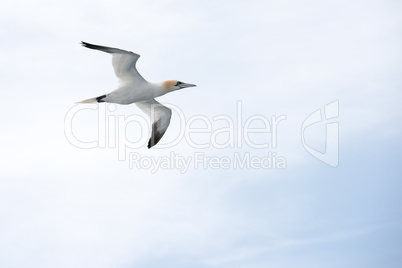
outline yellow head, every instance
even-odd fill
[[[173,91],[178,90],[184,88],[191,87],[193,87],[197,86],[193,84],[184,83],[180,81],[176,80],[167,80],[169,81],[164,81],[162,84],[164,88],[168,91]]]

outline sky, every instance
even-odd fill
[[[402,111],[400,107],[402,79],[400,72],[402,66],[401,3],[397,1],[191,1],[6,1],[2,2],[0,17],[0,84],[2,91],[0,146],[0,267],[228,267],[232,268],[255,267],[401,267],[402,261],[401,157]],[[151,149],[146,148],[150,126],[149,119],[134,105],[95,104],[77,105],[76,102],[107,93],[117,88],[109,54],[81,47],[80,41],[126,49],[141,54],[136,66],[144,78],[153,82],[174,79],[198,85],[162,96],[157,100],[173,110],[171,125],[158,145]]]

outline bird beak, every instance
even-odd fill
[[[181,88],[193,87],[197,87],[196,86],[195,84],[182,83],[178,86]]]

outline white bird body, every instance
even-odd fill
[[[150,148],[159,142],[169,125],[171,116],[171,110],[156,101],[155,98],[170,92],[188,87],[193,87],[196,85],[188,84],[175,80],[170,80],[159,83],[151,83],[145,80],[137,71],[135,65],[140,55],[136,54],[132,52],[110,47],[100,46],[82,42],[82,45],[89,48],[103,51],[112,54],[112,62],[115,73],[119,80],[119,85],[117,89],[109,93],[98,97],[85,100],[78,103],[89,103],[104,102],[122,104],[128,104],[135,103],[142,110],[149,115],[153,115],[155,121],[152,126],[152,134],[147,147]]]
[[[104,100],[107,102],[122,104],[129,104],[154,98],[161,96],[167,93],[167,89],[164,89],[161,83],[141,83],[137,84],[123,84],[117,89],[108,94]]]

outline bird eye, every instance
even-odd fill
[[[178,85],[183,84],[183,82],[178,81],[175,86],[180,86]]]

